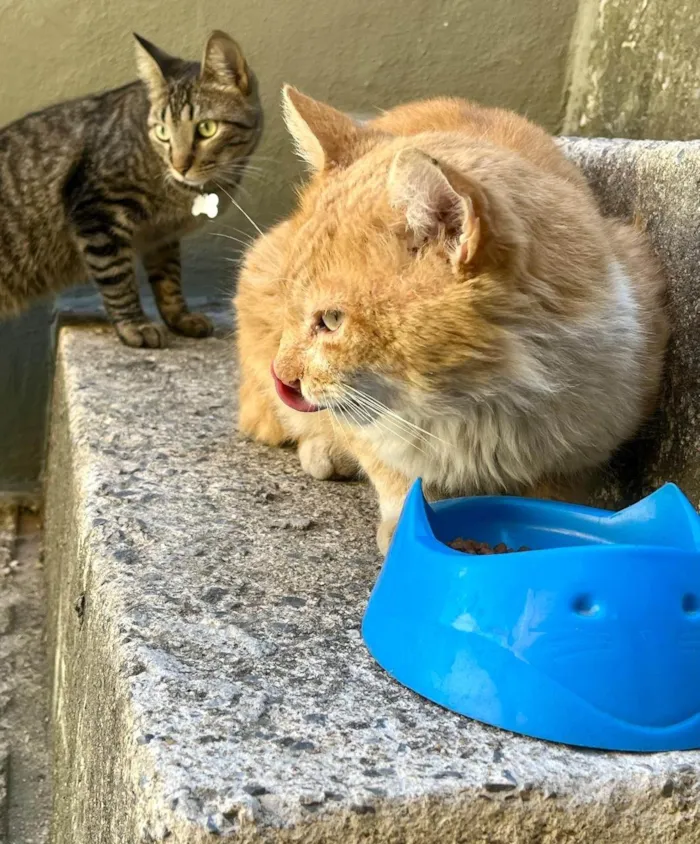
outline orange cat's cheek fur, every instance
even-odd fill
[[[239,279],[238,289],[234,302],[237,319],[237,348],[240,380],[239,391],[239,430],[246,436],[271,446],[294,442],[299,444],[299,456],[304,470],[319,480],[354,476],[358,469],[356,458],[348,453],[346,437],[341,442],[335,438],[333,425],[327,413],[302,414],[285,407],[277,397],[269,368],[278,352],[282,337],[285,314],[284,300],[281,291],[281,271],[287,224],[281,224],[259,239],[247,255]]]
[[[606,461],[618,446],[633,435],[657,401],[668,328],[663,306],[664,281],[644,235],[627,225],[603,219],[583,177],[542,130],[516,115],[456,100],[437,100],[401,106],[361,129],[335,110],[287,89],[287,120],[300,150],[317,172],[302,192],[297,213],[258,242],[246,260],[237,297],[241,375],[241,428],[272,445],[284,440],[299,442],[302,465],[316,477],[325,477],[346,458],[359,464],[378,490],[381,520],[377,541],[385,551],[411,480],[422,477],[432,497],[571,488],[578,478]],[[268,373],[271,359],[286,379],[300,382],[305,395],[344,402],[342,438],[334,433],[328,414],[295,414],[275,400]],[[324,309],[343,310],[345,322],[336,339],[325,342],[310,331],[315,314]]]

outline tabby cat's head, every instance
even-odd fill
[[[261,115],[254,78],[238,45],[226,33],[215,31],[209,36],[201,64],[171,57],[136,34],[138,73],[147,90],[150,104],[148,123],[149,138],[155,150],[167,165],[169,174],[177,182],[195,187],[214,182],[229,183],[237,181],[248,157],[256,146],[261,131]]]

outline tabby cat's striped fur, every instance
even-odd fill
[[[163,346],[167,332],[162,326],[149,323],[141,307],[135,273],[136,257],[142,258],[161,314],[168,328],[190,337],[210,335],[213,326],[205,316],[189,312],[181,291],[179,239],[202,223],[191,214],[194,199],[200,191],[219,193],[219,209],[226,205],[260,136],[261,120],[255,81],[237,45],[225,33],[215,32],[208,39],[202,64],[172,58],[137,36],[138,82],[102,94],[60,104],[27,116],[0,131],[0,318],[16,313],[36,298],[92,278],[99,287],[108,314],[123,342],[131,346]]]

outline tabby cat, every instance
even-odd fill
[[[65,103],[31,114],[0,130],[0,318],[14,314],[37,298],[91,278],[100,290],[108,316],[124,344],[137,347],[163,347],[168,333],[163,326],[149,323],[141,307],[135,272],[136,257],[142,258],[162,318],[172,331],[191,337],[207,337],[213,329],[209,318],[189,311],[181,290],[179,238],[202,224],[203,217],[193,215],[193,202],[204,194],[217,193],[220,209],[227,204],[259,139],[262,121],[255,80],[236,42],[218,30],[209,36],[201,64],[172,57],[136,35],[139,81],[118,89]]]
[[[297,441],[302,467],[318,478],[349,474],[359,464],[377,489],[381,515],[377,542],[386,551],[409,485],[420,476],[431,498],[502,492],[578,498],[582,474],[604,462],[656,406],[668,327],[663,306],[664,280],[645,236],[635,228],[602,216],[584,179],[543,130],[514,114],[453,99],[413,103],[391,110],[362,126],[336,110],[287,87],[284,95],[287,122],[299,151],[314,172],[292,217],[261,237],[247,257],[237,290],[238,346],[241,370],[240,428],[266,444]]]

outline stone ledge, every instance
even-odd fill
[[[238,441],[233,434],[233,358],[230,341],[177,342],[172,349],[152,354],[120,347],[109,331],[68,328],[61,332],[53,402],[47,488],[46,549],[54,672],[55,844],[158,842],[197,844],[230,834],[236,841],[400,844],[572,842],[696,842],[700,813],[700,754],[623,755],[581,751],[514,736],[445,712],[395,684],[371,661],[358,630],[365,602],[380,566],[373,540],[375,512],[371,491],[362,484],[322,484],[300,474],[294,455]],[[667,247],[678,336],[671,371],[696,380],[689,318],[697,297],[697,252],[674,208],[691,188],[647,163],[655,180],[611,178],[609,198],[653,208],[652,236]],[[600,183],[604,160],[622,161],[613,142],[574,142],[570,151]],[[653,472],[698,471],[697,461],[677,457],[690,441],[686,432],[662,440]],[[677,409],[692,435],[698,394],[690,387]],[[699,145],[684,145],[694,162],[695,192],[700,174]],[[682,227],[669,234],[667,219]]]
[[[608,496],[619,503],[637,500],[665,481],[676,482],[696,505],[700,506],[700,312],[700,141],[682,142],[565,139],[563,143],[566,154],[583,169],[599,199],[603,212],[631,220],[637,217],[643,224],[663,265],[669,288],[669,312],[672,334],[667,360],[661,411],[636,443],[624,449],[615,464],[615,490],[607,490]]]
[[[0,743],[0,844],[7,840],[8,830],[8,809],[7,805],[8,789],[9,754],[4,744]]]

